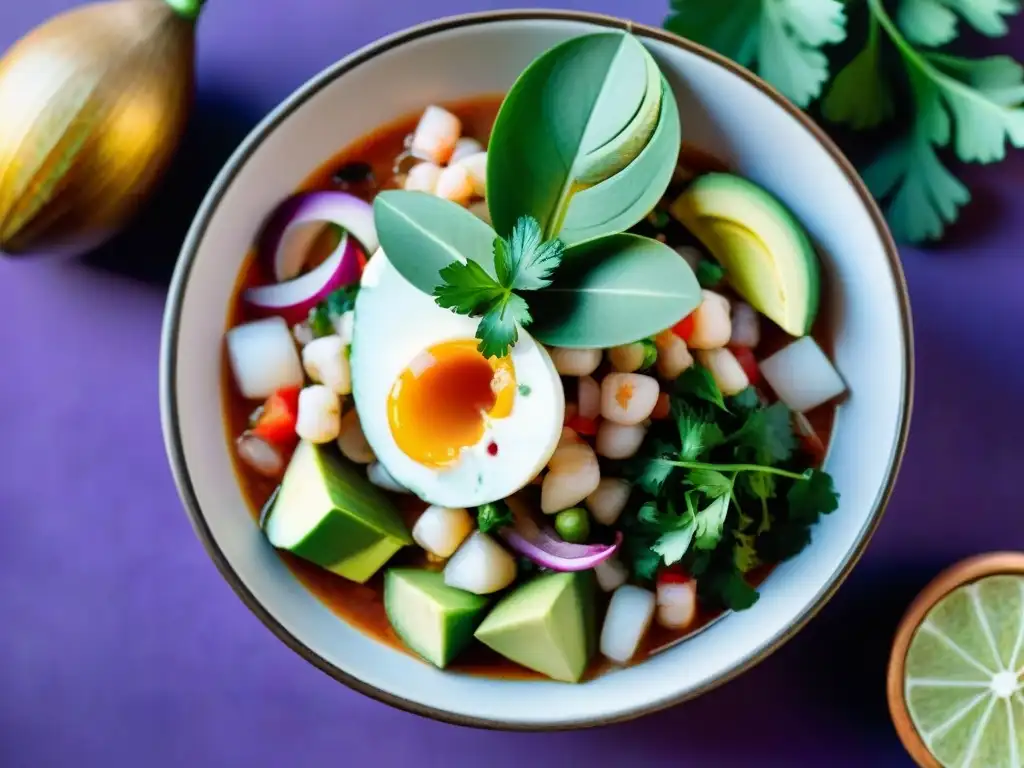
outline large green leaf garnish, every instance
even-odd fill
[[[487,190],[494,230],[457,204],[419,192],[387,191],[378,195],[373,206],[382,249],[401,275],[447,310],[479,319],[476,334],[481,354],[503,357],[519,338],[519,329],[529,326],[544,343],[570,347],[610,347],[649,337],[675,324],[699,305],[701,289],[690,267],[673,249],[653,239],[623,234],[652,210],[670,183],[680,147],[680,120],[674,95],[648,51],[628,33],[600,33],[573,38],[541,55],[517,80],[499,110],[488,150]]]
[[[631,234],[616,234],[567,249],[553,285],[531,297],[534,320],[531,331],[542,343],[566,347],[609,347],[627,343],[653,334],[672,326],[695,309],[700,303],[701,289],[691,269],[672,248],[655,240]]]
[[[475,261],[491,278],[496,277],[493,256],[494,230],[466,209],[445,199],[421,192],[390,190],[379,193],[374,200],[374,218],[381,245],[390,262],[403,277],[422,292],[432,293],[442,282],[440,271],[453,262]]]
[[[679,150],[678,117],[673,100],[670,110],[662,103],[666,89],[656,62],[638,40],[626,33],[600,33],[573,38],[541,55],[519,77],[505,99],[494,124],[488,152],[488,205],[497,232],[508,234],[520,216],[529,215],[539,221],[544,238],[562,237],[563,226],[572,215],[572,228],[592,237],[621,231],[636,223],[649,211],[637,193],[643,186],[654,187],[654,201],[664,192],[669,176],[658,189],[659,178],[651,169],[674,165]],[[594,191],[616,175],[627,178],[617,180],[618,190],[610,195],[583,197],[584,190]],[[635,162],[647,148],[653,155],[640,167]],[[648,146],[660,127],[663,139],[654,146]]]

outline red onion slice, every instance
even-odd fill
[[[261,256],[278,282],[290,280],[299,275],[304,265],[307,254],[305,250],[289,251],[286,247],[288,235],[293,228],[310,222],[323,222],[336,224],[352,236],[362,247],[367,255],[374,253],[380,245],[375,226],[372,206],[359,198],[343,192],[333,191],[319,191],[298,194],[285,200],[271,215],[261,235],[259,248]]]
[[[595,544],[589,545],[568,543],[559,537],[554,531],[547,527],[541,528],[531,515],[514,510],[515,525],[499,529],[499,534],[511,548],[540,566],[559,572],[564,572],[588,570],[609,559],[617,551],[623,540],[622,532],[616,532],[615,542],[610,545]]]
[[[321,264],[311,271],[286,282],[248,288],[243,295],[244,301],[263,315],[279,315],[290,325],[304,321],[308,316],[309,311],[334,291],[359,280],[361,251],[354,239],[346,233],[342,238],[336,250]]]

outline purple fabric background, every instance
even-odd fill
[[[173,486],[162,446],[157,403],[157,354],[166,283],[185,228],[213,174],[250,126],[307,77],[361,45],[413,23],[452,13],[514,6],[500,0],[391,0],[211,0],[199,34],[199,101],[189,139],[168,182],[136,227],[107,249],[81,260],[0,261],[0,708],[0,765],[9,768],[61,766],[500,766],[581,764],[663,766],[909,766],[887,717],[883,679],[889,642],[899,616],[917,590],[942,567],[970,553],[1024,545],[1024,518],[1020,506],[1022,392],[1024,388],[1024,197],[1024,158],[1019,153],[997,168],[969,170],[977,201],[941,249],[902,251],[915,311],[918,385],[913,433],[895,498],[867,555],[838,595],[799,637],[753,671],[701,699],[634,723],[583,733],[542,735],[477,732],[422,720],[357,695],[319,673],[273,638],[224,584],[192,533]],[[72,0],[0,1],[0,49]],[[660,23],[666,0],[563,0],[562,6],[631,15],[640,22]],[[1024,23],[1002,48],[1024,54]]]

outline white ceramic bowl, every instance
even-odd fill
[[[596,15],[535,11],[480,14],[442,20],[386,38],[348,57],[310,80],[255,129],[220,173],[197,216],[180,259],[167,304],[161,370],[162,416],[167,448],[182,498],[203,544],[240,597],[282,641],[319,668],[352,687],[404,709],[462,724],[520,729],[576,728],[631,718],[695,696],[751,667],[791,636],[825,603],[856,561],[877,524],[891,490],[906,439],[912,387],[912,343],[908,298],[897,253],[877,208],[848,162],[818,128],[771,88],[745,70],[708,51],[659,30]],[[728,162],[737,171],[773,191],[796,213],[822,251],[827,285],[825,309],[835,323],[835,361],[853,393],[839,411],[826,466],[841,493],[841,508],[815,528],[813,544],[800,556],[778,567],[764,584],[755,608],[723,618],[695,637],[635,667],[612,672],[584,684],[494,680],[440,671],[375,641],[342,622],[299,584],[264,539],[253,521],[232,468],[221,410],[221,345],[230,300],[244,256],[264,216],[335,152],[377,127],[433,103],[504,91],[534,57],[565,38],[602,28],[628,26],[646,42],[676,91],[686,140]]]

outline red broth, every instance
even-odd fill
[[[306,180],[299,191],[343,189],[370,201],[378,190],[399,187],[401,179],[395,179],[395,159],[403,153],[405,139],[413,130],[420,115],[413,114],[381,128],[339,152]],[[375,639],[408,653],[391,627],[384,610],[381,572],[361,586],[284,552],[278,552],[291,571],[322,602],[340,618]],[[235,438],[247,428],[250,415],[260,404],[241,398],[234,384],[224,357],[222,390],[226,433],[239,481],[255,521],[277,483],[253,472],[238,460],[233,447]],[[475,644],[449,668],[466,673],[505,678],[530,679],[540,675],[508,661],[480,644]],[[485,145],[503,96],[495,95],[445,105],[463,121],[464,135],[476,137]],[[240,296],[246,287],[270,281],[251,252],[241,271],[227,320],[229,328],[251,319]],[[681,634],[653,625],[636,661],[696,633],[721,614],[702,608],[696,626]],[[679,164],[694,174],[727,169],[715,158],[684,144]],[[836,409],[825,406],[808,415],[816,434],[827,446]],[[789,337],[765,320],[759,352],[762,356],[782,346]],[[408,496],[395,496],[400,509],[410,528],[425,505]],[[441,567],[427,562],[423,553],[411,547],[397,554],[391,564]],[[827,353],[831,352],[832,338],[822,312],[812,334]],[[338,173],[355,162],[369,164],[375,183],[352,180],[357,174]],[[759,584],[770,572],[770,567],[763,567],[750,574],[752,583]],[[681,245],[688,241],[686,233],[675,231],[670,244]],[[600,660],[595,660],[587,676],[597,675],[607,666]],[[823,306],[828,302],[827,289],[822,297]]]

